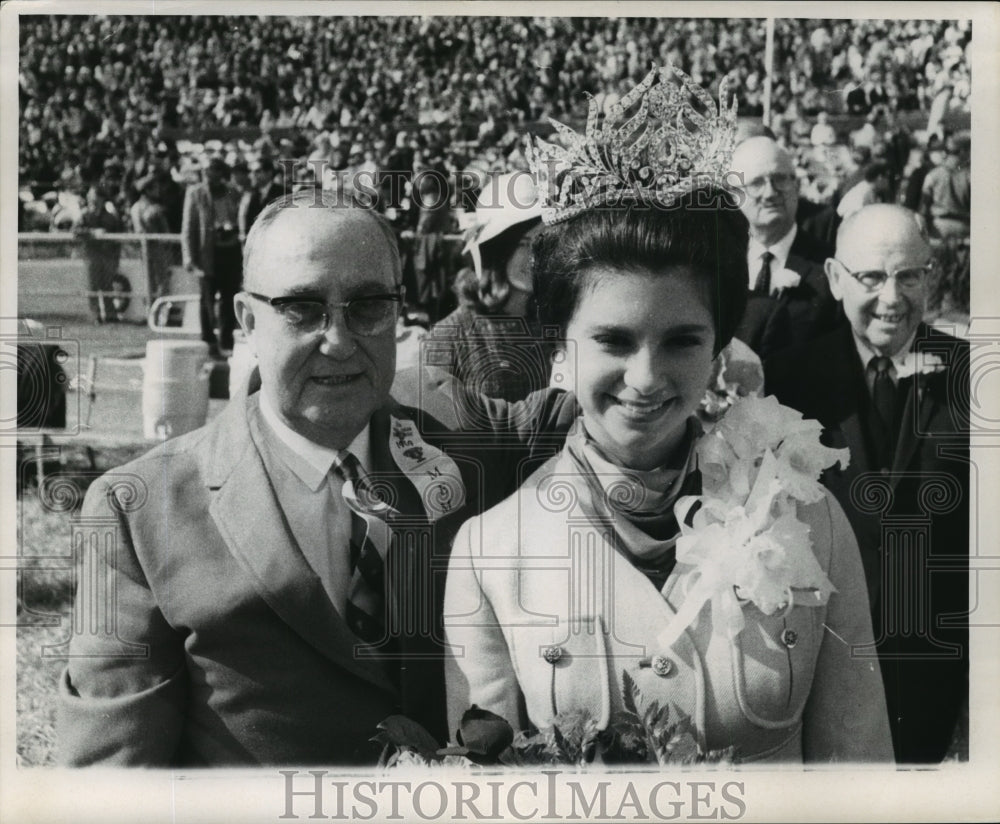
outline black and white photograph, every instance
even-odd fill
[[[997,520],[1000,375],[996,147],[1000,130],[1000,10],[992,3],[308,2],[11,2],[0,6],[0,509],[0,816],[12,822],[431,821],[988,821],[1000,818],[1000,539]]]

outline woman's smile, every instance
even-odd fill
[[[630,469],[651,469],[666,464],[685,437],[687,420],[703,397],[711,374],[715,329],[707,299],[697,281],[685,267],[670,267],[654,272],[608,267],[589,268],[583,275],[587,281],[567,328],[567,338],[575,344],[577,354],[574,386],[588,434],[610,460]]]
[[[668,410],[675,398],[668,398],[661,400],[646,400],[626,399],[608,395],[609,400],[618,407],[621,414],[627,419],[639,423],[648,423],[659,419],[662,413]]]

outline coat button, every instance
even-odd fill
[[[797,634],[794,630],[788,629],[784,629],[781,634],[780,639],[783,645],[790,649],[794,648],[797,642]]]
[[[673,670],[674,666],[673,662],[668,657],[661,655],[656,655],[652,657],[651,667],[656,676],[664,677],[668,676]]]
[[[543,658],[550,664],[555,664],[562,659],[564,650],[559,646],[548,646],[543,651]]]

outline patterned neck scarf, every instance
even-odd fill
[[[598,445],[587,436],[583,426],[577,426],[575,433],[566,440],[565,452],[577,474],[577,485],[581,504],[587,513],[612,524],[617,541],[617,549],[661,591],[675,564],[675,543],[680,529],[673,511],[674,502],[681,496],[700,493],[701,479],[696,467],[694,447],[701,432],[699,423],[693,417],[689,422],[684,443],[679,451],[683,458],[681,463],[644,471],[623,468],[608,460]]]

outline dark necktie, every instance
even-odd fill
[[[767,297],[770,293],[771,271],[771,262],[775,257],[770,251],[765,251],[761,257],[762,263],[761,267],[757,275],[752,292],[756,295]]]
[[[356,457],[345,449],[334,459],[333,470],[343,481],[343,497],[351,511],[350,561],[351,579],[345,613],[345,618],[351,630],[362,640],[371,645],[377,644],[385,639],[385,569],[384,554],[388,547],[388,530],[383,524],[393,509],[381,501],[372,490]]]
[[[896,413],[896,389],[891,376],[892,361],[889,357],[877,356],[870,361],[874,374],[872,389],[873,410],[878,421],[876,436],[876,451],[883,466],[890,466],[896,437],[895,421]]]

